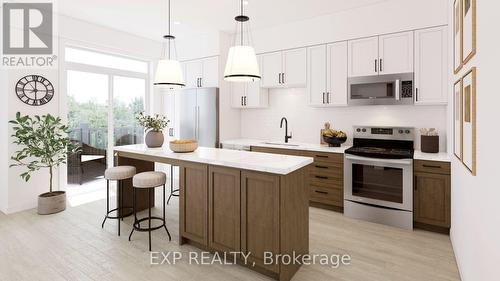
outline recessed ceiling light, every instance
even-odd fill
[[[180,25],[182,23],[178,21],[174,21],[175,26],[176,25]]]
[[[248,5],[249,3],[249,1],[245,0],[243,1],[243,5]]]

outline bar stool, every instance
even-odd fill
[[[165,212],[165,194],[166,174],[162,172],[156,172],[152,171],[150,172],[145,172],[137,174],[133,177],[133,206],[134,220],[133,227],[129,236],[129,242],[135,229],[140,232],[148,232],[149,236],[149,251],[151,251],[151,232],[164,227],[169,237],[169,241],[171,241],[171,236],[166,226],[165,219],[166,219]],[[155,188],[163,185],[163,218],[157,217],[151,215],[151,193]],[[148,216],[140,219],[137,218],[136,201],[136,191],[140,189],[148,189]],[[153,227],[151,225],[151,220],[161,221],[161,225]],[[148,221],[148,227],[141,227],[140,223],[145,221]]]
[[[124,217],[127,217],[133,214],[133,208],[131,207],[124,206],[123,201],[123,187],[122,182],[123,180],[132,178],[136,173],[136,168],[132,166],[120,166],[116,167],[112,167],[105,170],[105,177],[107,184],[106,209],[106,215],[102,223],[102,229],[107,219],[118,219],[118,236],[120,236],[121,229],[120,224]],[[120,203],[118,207],[114,209],[110,210],[109,203],[109,184],[111,180],[117,181],[117,196],[119,196]],[[130,210],[130,213],[124,214],[124,210]],[[117,212],[115,216],[109,215],[113,212]]]
[[[170,168],[170,193],[169,197],[167,201],[167,205],[168,205],[171,198],[171,197],[176,196],[174,197],[179,197],[179,189],[174,189],[174,165],[171,165]]]

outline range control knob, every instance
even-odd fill
[[[359,128],[357,128],[356,131],[359,132],[362,130]]]
[[[366,129],[364,128],[363,127],[362,132],[366,132]]]
[[[399,130],[399,132],[398,130],[399,134],[403,134],[403,130]]]
[[[406,130],[405,132],[406,134],[410,134],[410,130]]]

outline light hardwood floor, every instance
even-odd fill
[[[116,235],[116,221],[110,219],[103,230],[100,226],[105,210],[105,200],[70,208],[61,213],[48,216],[38,216],[34,210],[8,215],[0,214],[0,280],[169,280],[271,280],[264,276],[238,265],[188,265],[187,258],[174,265],[150,265],[150,256],[147,250],[147,233],[135,232],[131,242],[127,240],[132,218],[127,218],[122,226],[122,237]],[[318,265],[302,266],[292,280],[460,280],[449,237],[445,235],[416,230],[412,232],[381,225],[346,218],[336,212],[310,208],[310,252],[320,254],[349,254],[352,259],[352,264],[334,269],[328,266]],[[164,231],[158,230],[153,233],[153,251],[180,251],[185,254],[190,251],[200,251],[192,246],[178,246],[178,198],[173,198],[167,210],[168,227],[173,238],[171,243]],[[160,214],[161,208],[154,211]]]

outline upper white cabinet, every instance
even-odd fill
[[[349,77],[365,76],[374,75],[378,75],[378,36],[367,38],[348,41],[348,55],[349,73]]]
[[[310,105],[322,107],[331,106],[347,105],[347,50],[348,46],[347,42],[339,42],[331,44],[315,46],[308,48],[308,65],[307,69],[309,100]]]
[[[442,104],[447,103],[447,67],[448,57],[447,52],[448,50],[447,27],[438,27],[415,31],[415,104]]]
[[[184,77],[186,84],[186,88],[218,87],[218,76],[219,72],[218,65],[218,56],[214,57],[211,57],[198,60],[190,61],[183,63],[184,71]]]
[[[261,55],[262,57],[261,63],[262,87],[267,88],[294,87],[305,87],[307,83],[307,73],[306,69],[307,65],[307,59],[306,48],[302,48],[298,49],[295,49],[271,53]]]
[[[389,74],[413,72],[413,36],[414,36],[412,31],[408,32],[385,35],[379,37],[379,74]]]
[[[349,69],[349,77],[390,74],[399,73],[413,72],[413,31],[405,32],[372,37],[349,41],[348,53]]]
[[[259,81],[251,82],[242,83],[244,82],[231,82],[231,106],[234,108],[263,108],[268,107],[268,89],[262,87],[261,84],[262,80]],[[262,64],[263,56],[257,57],[262,74]]]

